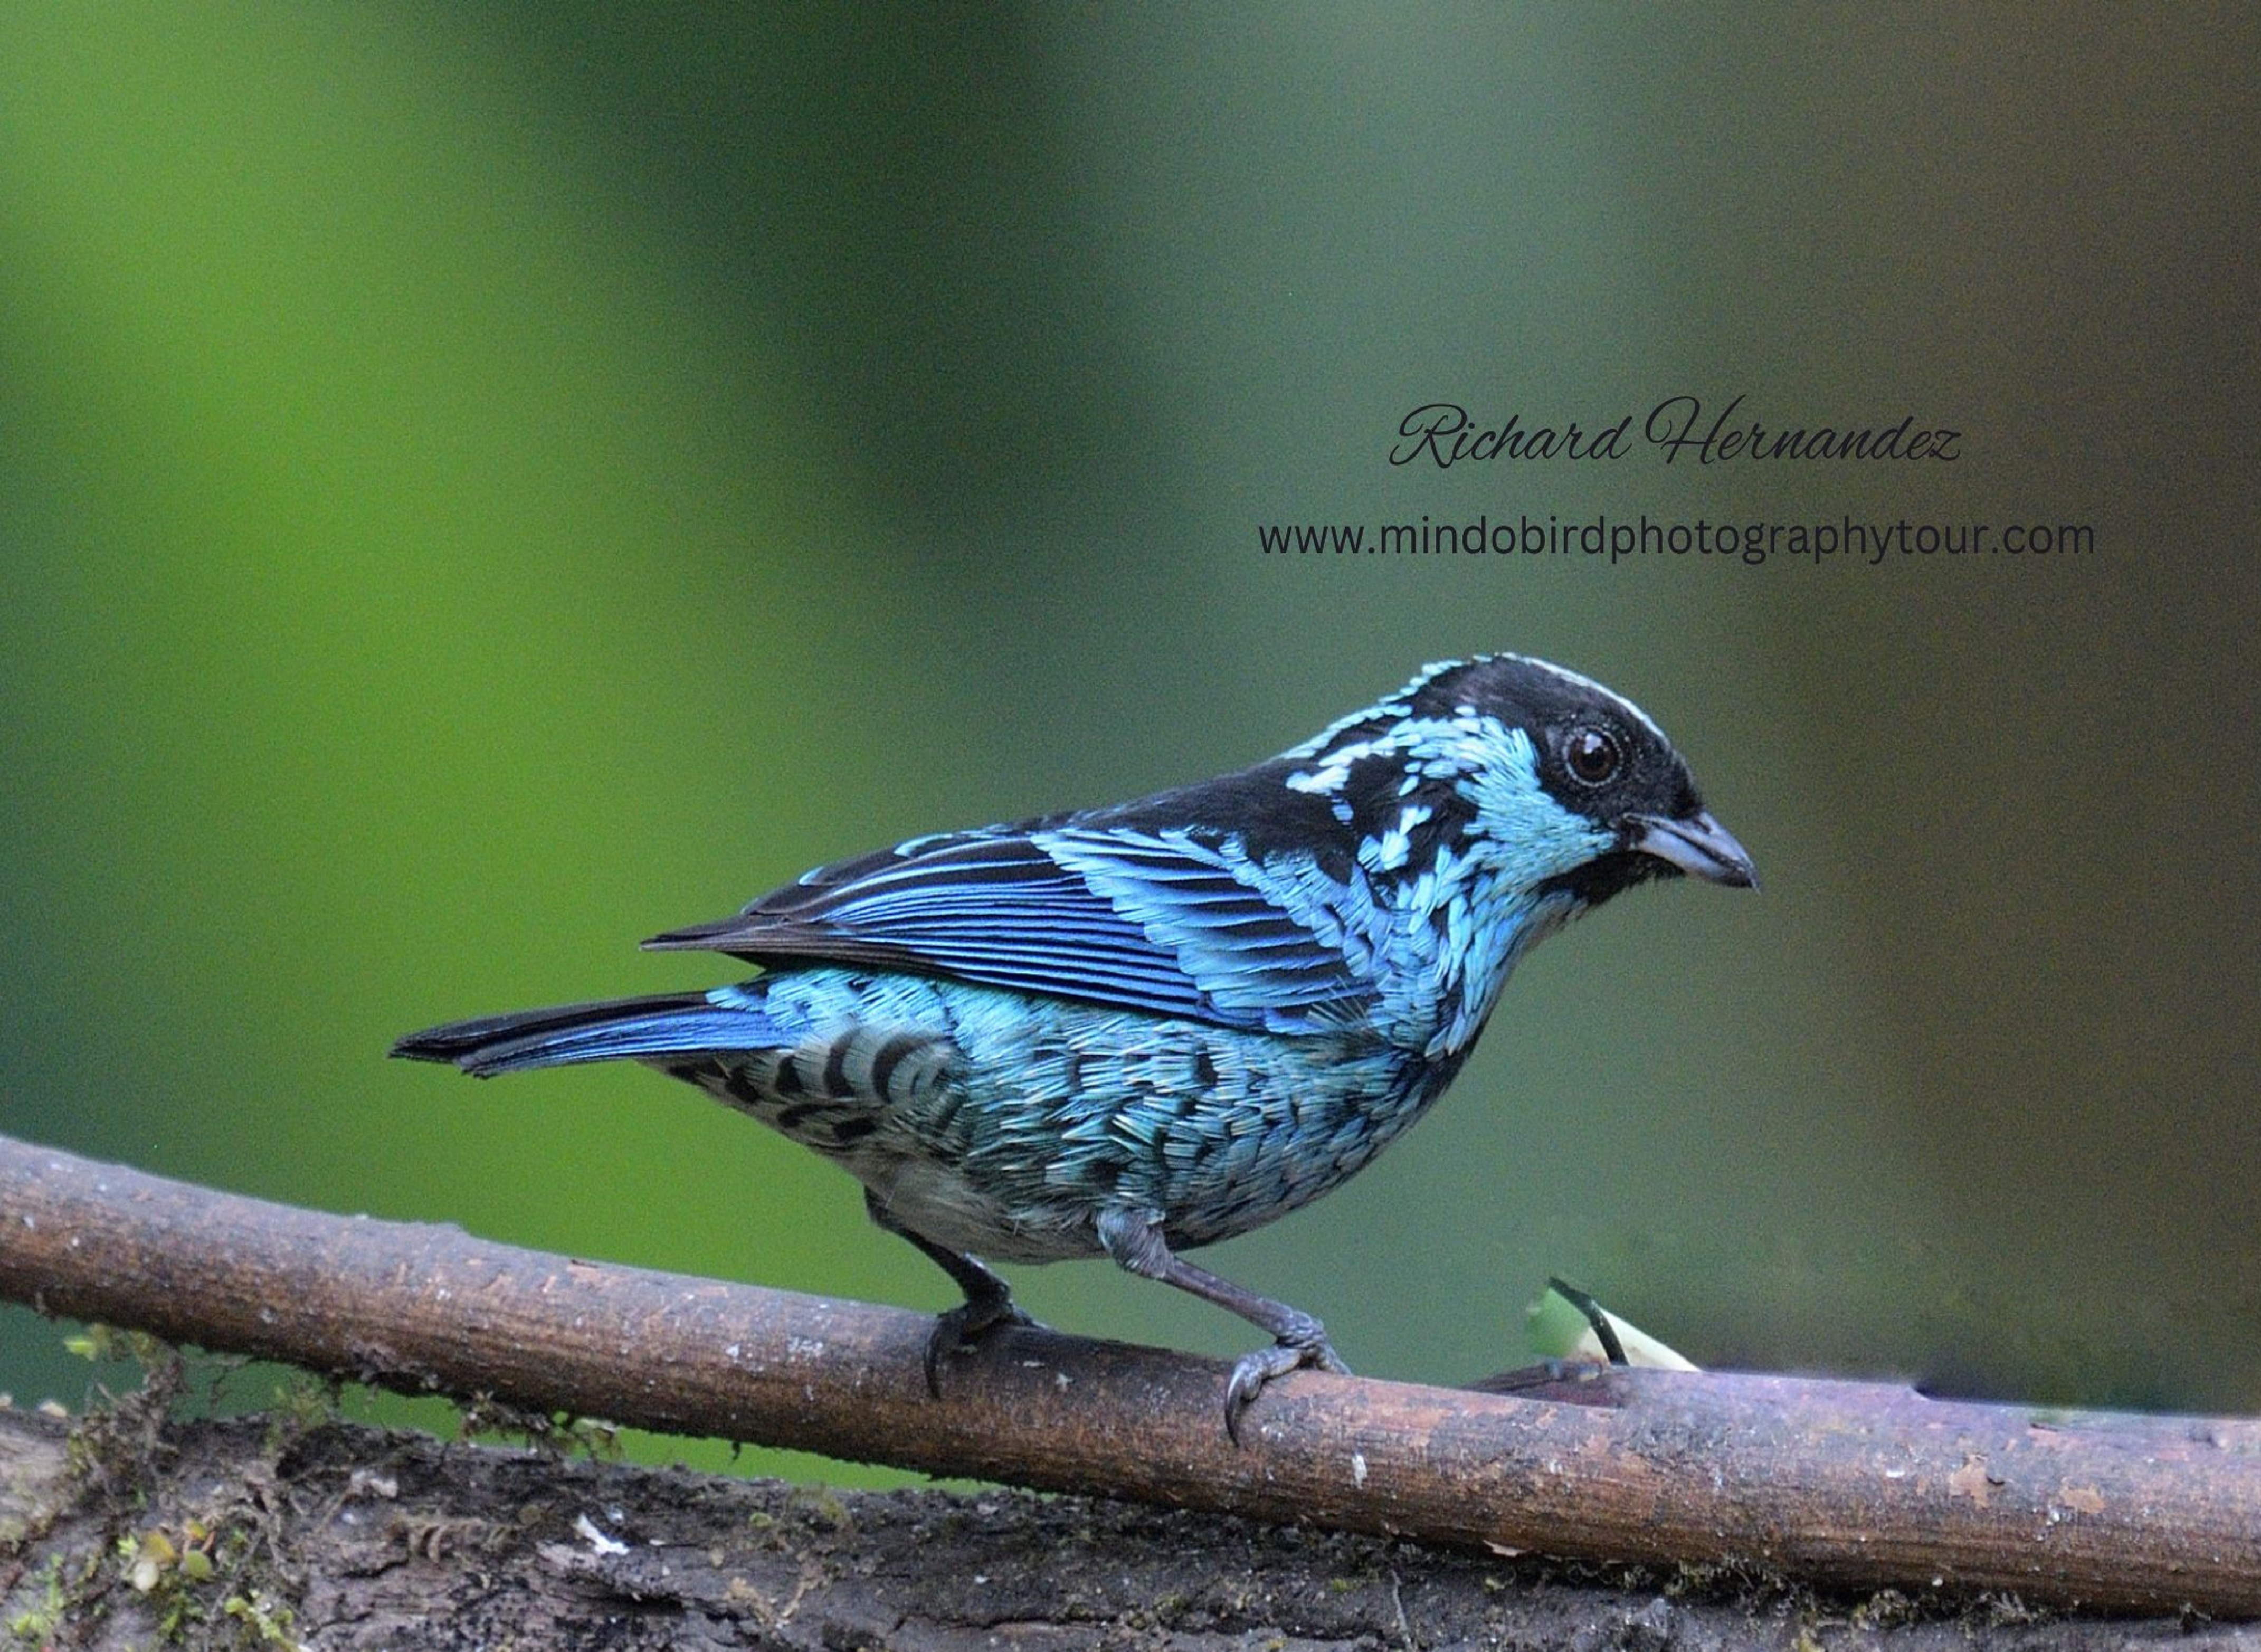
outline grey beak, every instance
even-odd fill
[[[1688,820],[1644,815],[1628,816],[1624,824],[1633,835],[1626,847],[1654,857],[1690,876],[1729,887],[1756,888],[1756,879],[1750,857],[1736,839],[1706,810]]]

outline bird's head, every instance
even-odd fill
[[[1564,894],[1582,910],[1649,878],[1684,874],[1729,887],[1755,887],[1750,856],[1705,808],[1684,762],[1654,722],[1630,701],[1584,677],[1536,659],[1502,653],[1431,666],[1389,700],[1339,723],[1292,754],[1304,765],[1287,783],[1330,795],[1340,816],[1374,843],[1408,842],[1409,853],[1383,855],[1417,874],[1430,847],[1450,861],[1477,861],[1497,883],[1532,901]]]
[[[1568,893],[1587,909],[1646,879],[1683,874],[1728,887],[1755,887],[1750,856],[1705,808],[1685,763],[1654,721],[1628,700],[1590,679],[1542,661],[1499,654],[1429,672],[1411,686],[1410,711],[1463,715],[1466,707],[1497,727],[1502,748],[1471,779],[1479,828],[1502,845],[1531,886]]]
[[[1395,694],[1278,758],[1281,783],[1327,810],[1355,863],[1397,1027],[1433,1060],[1450,1060],[1471,1047],[1518,959],[1569,920],[1640,881],[1680,873],[1732,887],[1755,887],[1750,857],[1706,809],[1683,760],[1651,719],[1627,700],[1578,674],[1525,657],[1497,654],[1432,666]]]

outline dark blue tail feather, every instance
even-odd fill
[[[398,1041],[390,1052],[396,1057],[451,1063],[474,1076],[595,1061],[772,1047],[787,1041],[775,1022],[752,1004],[717,1004],[708,994],[693,992],[578,1004],[466,1020],[412,1034]]]

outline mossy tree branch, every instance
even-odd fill
[[[340,1217],[201,1189],[0,1138],[0,1296],[223,1351],[282,1360],[401,1391],[491,1396],[509,1404],[967,1476],[1490,1550],[1633,1562],[1750,1563],[1823,1585],[1998,1591],[2111,1608],[2261,1614],[2261,1423],[2072,1413],[1932,1401],[1891,1385],[1624,1370],[1511,1396],[1301,1373],[1265,1392],[1235,1449],[1220,1426],[1225,1366],[1209,1360],[1030,1331],[1004,1331],[948,1367],[941,1399],[927,1394],[920,1359],[931,1320],[913,1313],[546,1255],[475,1240],[454,1228]]]

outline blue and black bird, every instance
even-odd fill
[[[1224,1400],[1230,1430],[1267,1383],[1306,1364],[1342,1370],[1318,1319],[1199,1268],[1181,1253],[1267,1224],[1339,1185],[1418,1119],[1464,1065],[1518,959],[1573,918],[1646,879],[1683,873],[1725,886],[1753,886],[1751,859],[1705,808],[1682,758],[1641,710],[1590,679],[1533,658],[1502,654],[1431,665],[1400,691],[1255,767],[1135,801],[912,840],[815,869],[725,919],[657,936],[650,948],[716,950],[762,968],[741,985],[460,1021],[401,1039],[394,1054],[452,1063],[475,1075],[626,1058],[686,1081],[836,1163],[862,1184],[870,1217],[940,1264],[966,1298],[940,1318],[926,1353],[930,1385],[943,1357],[994,1325],[1028,1322],[977,1254],[1023,1263],[1102,1255],[1244,1316],[1275,1340],[1237,1363]]]

